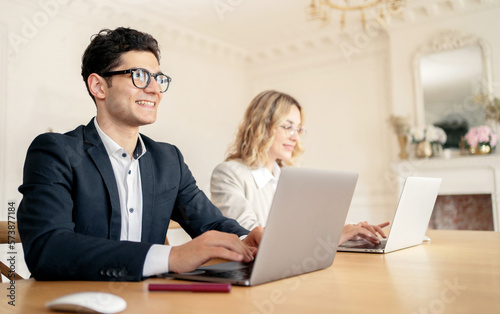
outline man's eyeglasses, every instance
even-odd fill
[[[139,68],[133,68],[133,69],[117,71],[106,72],[102,74],[103,77],[107,77],[115,75],[126,74],[130,72],[134,86],[140,89],[146,89],[150,83],[152,76],[155,80],[158,85],[159,85],[161,93],[166,92],[172,79],[168,76],[162,73],[156,73],[158,74],[151,73],[145,69]]]
[[[287,134],[291,137],[296,134],[298,134],[300,138],[301,137],[305,135],[306,131],[305,127],[294,128],[293,124],[287,124],[289,125],[285,125],[279,126],[284,129]]]

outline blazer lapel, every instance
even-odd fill
[[[143,212],[142,221],[142,231],[141,238],[142,242],[149,242],[150,231],[152,224],[152,219],[154,192],[154,175],[152,157],[151,153],[148,150],[139,160],[142,191],[143,206],[142,210]]]
[[[110,197],[111,210],[109,230],[109,238],[113,240],[120,240],[121,228],[121,214],[118,189],[111,163],[105,148],[98,134],[94,124],[93,118],[88,125],[84,127],[84,142],[90,146],[87,151],[100,173],[107,189],[107,192]]]

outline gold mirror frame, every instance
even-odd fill
[[[415,101],[415,123],[418,125],[425,125],[425,106],[423,96],[424,95],[422,87],[420,64],[422,58],[429,54],[453,50],[470,46],[479,46],[481,51],[483,80],[483,89],[481,92],[489,97],[493,94],[492,85],[490,50],[485,41],[475,35],[467,34],[454,30],[446,30],[438,33],[422,45],[415,54],[413,67],[414,71]]]

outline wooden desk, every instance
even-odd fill
[[[148,283],[171,281],[166,279],[150,279],[143,282],[38,282],[31,279],[15,282],[15,307],[8,305],[9,283],[1,283],[0,304],[0,313],[49,313],[44,305],[48,301],[65,294],[80,291],[104,291],[119,295],[127,301],[129,307],[122,313],[204,313],[208,312],[227,313],[500,313],[500,233],[481,231],[454,231],[434,230],[428,232],[432,242],[415,247],[383,255],[351,253],[338,253],[331,268],[254,287],[233,287],[230,293],[147,292]]]

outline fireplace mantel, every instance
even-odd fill
[[[448,159],[440,158],[418,159],[412,159],[395,163],[391,166],[402,183],[407,176],[439,177],[443,179],[439,195],[489,194],[491,194],[493,215],[494,231],[500,231],[500,155],[494,154],[489,155],[475,156],[458,156]]]

